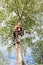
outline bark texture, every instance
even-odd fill
[[[19,43],[16,43],[16,65],[22,65],[22,49]]]

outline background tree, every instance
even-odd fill
[[[13,29],[16,24],[20,22],[22,25],[23,29],[27,31],[27,32],[31,32],[30,33],[28,38],[25,38],[25,42],[22,40],[20,41],[26,43],[27,43],[27,45],[33,49],[36,53],[34,53],[34,56],[36,54],[36,56],[39,55],[41,56],[37,57],[38,59],[37,63],[39,63],[39,60],[41,64],[42,63],[43,64],[42,60],[43,58],[43,43],[42,45],[43,41],[42,42],[43,38],[43,0],[39,1],[41,0],[26,0],[28,1],[24,0],[0,0],[0,35],[2,42],[1,43],[3,44],[0,44],[6,46],[7,44],[7,50],[8,48],[10,52],[12,48],[12,37]],[[10,44],[9,42],[10,39]],[[40,57],[40,61],[39,59]]]

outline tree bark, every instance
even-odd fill
[[[22,47],[21,49],[20,43],[16,43],[16,65],[22,65]]]

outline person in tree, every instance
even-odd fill
[[[22,36],[24,33],[22,29],[20,22],[19,24],[17,24],[14,28],[13,32],[14,38],[15,39],[18,44],[19,42],[19,36]]]

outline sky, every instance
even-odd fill
[[[5,47],[4,46],[0,46],[0,52],[1,50],[3,54],[5,58],[5,59],[9,59],[10,61],[10,65],[14,65],[15,64],[16,65],[16,55],[15,57],[16,53],[15,55],[15,50],[12,50],[11,53],[10,57]],[[28,65],[27,61],[28,63],[28,60],[31,65],[33,62],[33,65],[34,65],[33,57],[32,58],[31,52],[32,54],[32,49],[28,47],[27,47],[25,56],[23,57],[26,64],[27,63]]]
[[[5,47],[0,45],[0,50],[3,54],[5,58],[5,59],[9,59],[10,61],[10,65],[12,65],[16,64],[15,61],[16,59],[15,54],[15,50],[12,50],[10,57],[9,56],[9,55]],[[32,53],[32,49],[28,47],[27,46],[26,52],[26,56],[25,54],[24,59],[26,62],[28,59],[30,64],[33,63],[33,58],[31,54]],[[38,41],[40,39],[39,36],[38,36],[36,31],[35,30],[34,35],[32,33],[33,37],[35,34],[35,39],[32,39],[33,44],[34,43]],[[0,24],[0,28],[2,25],[2,27],[6,26],[4,19]],[[5,12],[7,11],[3,8],[1,4],[0,5],[0,10],[4,10]],[[13,17],[14,16],[17,15],[14,13],[16,12],[12,12]],[[8,21],[10,19],[11,13],[7,19]],[[29,35],[27,33],[23,38],[28,36],[29,38]],[[43,15],[41,19],[42,23],[43,24]],[[0,38],[0,43],[2,43],[1,39]],[[40,27],[43,29],[43,25]],[[38,2],[40,4],[43,2]],[[14,14],[15,14],[15,15],[14,15]]]
[[[2,46],[0,45],[0,50],[3,54],[5,58],[6,59],[10,60],[10,65],[14,65],[15,64],[16,65],[16,56],[15,56],[16,54],[15,54],[15,50],[13,50],[11,51],[10,57],[7,50],[6,50],[7,49],[7,46],[6,47],[5,46]],[[32,49],[28,47],[26,48],[26,53],[25,56],[23,56],[24,62],[27,64],[30,63],[31,65],[34,65],[35,62],[34,62],[33,58],[31,54],[32,54],[32,52],[33,50]],[[35,39],[32,39],[32,41],[33,43],[37,41],[40,39],[37,34],[37,32],[35,31],[34,34],[31,35],[31,36],[35,36]],[[29,36],[29,34],[26,34],[26,33],[24,34],[23,39],[24,37],[28,37]],[[1,43],[1,39],[0,39],[0,43]],[[10,41],[9,42],[10,43]],[[7,61],[7,60],[6,61]]]

